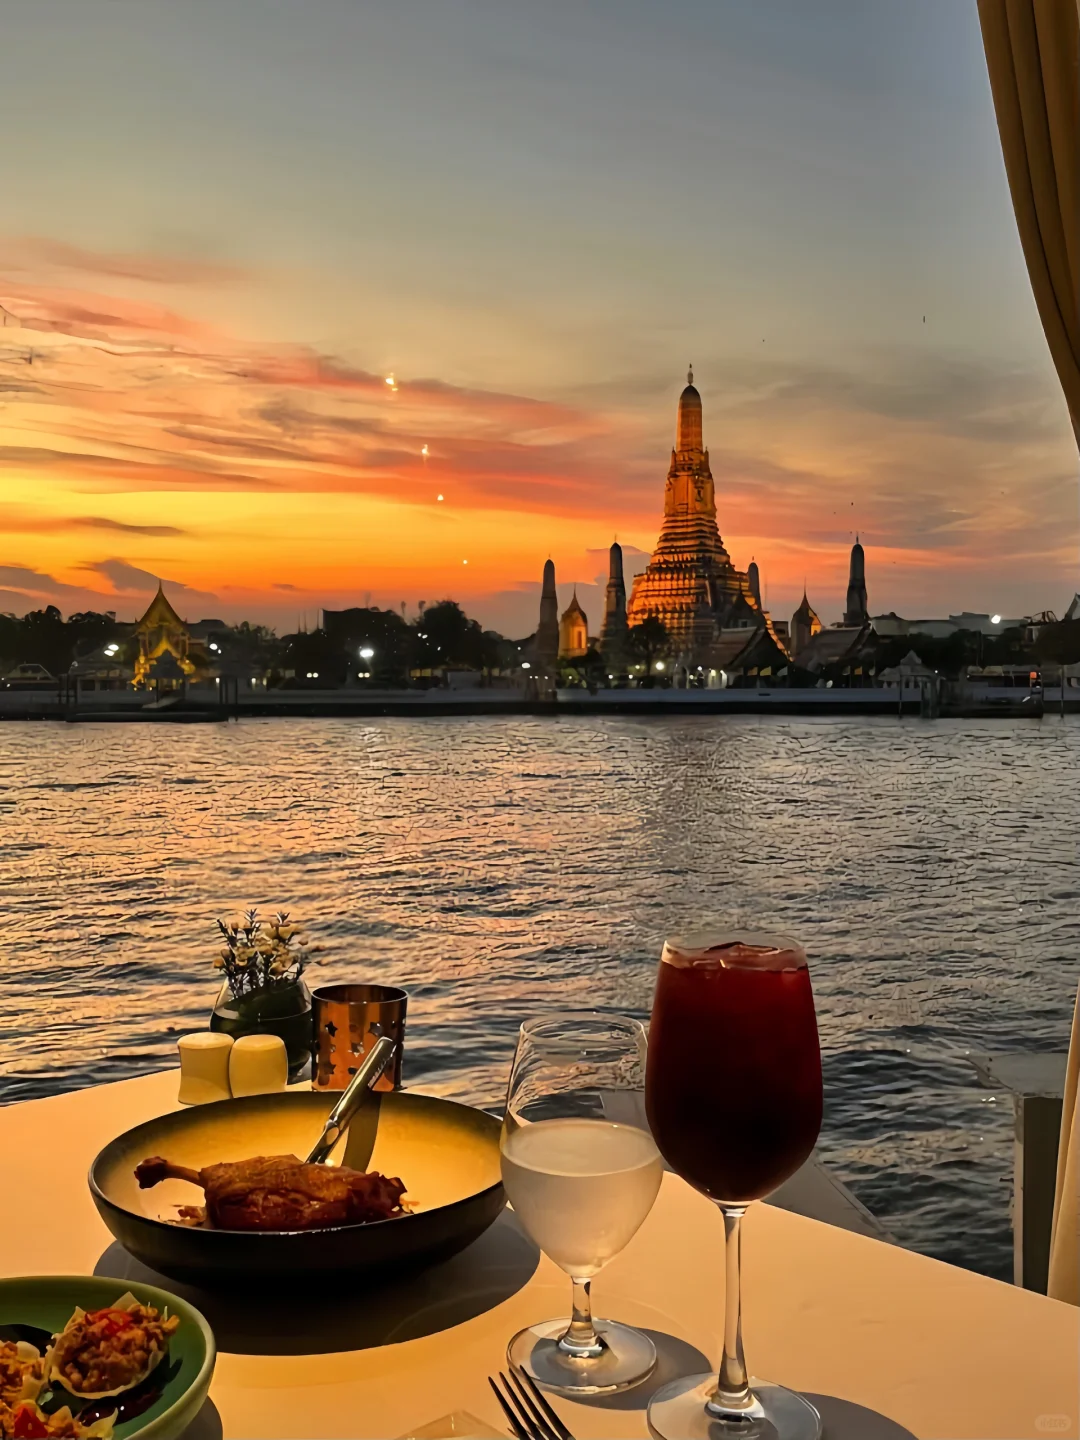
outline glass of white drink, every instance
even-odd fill
[[[568,1395],[601,1394],[624,1389],[646,1378],[657,1363],[650,1339],[628,1326],[592,1317],[590,1288],[593,1277],[628,1244],[650,1211],[660,1186],[664,1166],[645,1124],[643,1100],[646,1036],[639,1021],[589,1012],[569,1013],[530,1020],[522,1026],[509,1083],[501,1143],[503,1183],[518,1220],[538,1245],[572,1280],[571,1318],[540,1323],[516,1334],[508,1348],[508,1361],[551,1390]]]

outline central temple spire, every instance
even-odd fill
[[[757,609],[747,577],[734,569],[718,531],[714,483],[702,438],[702,403],[690,369],[687,385],[679,397],[676,446],[672,453],[664,494],[664,519],[658,542],[646,570],[635,579],[626,615],[631,628],[652,614],[664,623],[674,649],[690,653],[705,649],[734,610],[737,600]]]
[[[700,395],[693,383],[692,365],[688,371],[688,382],[680,397],[678,410],[676,452],[700,455],[702,451],[702,407]]]

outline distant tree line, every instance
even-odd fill
[[[213,633],[222,665],[265,675],[270,685],[319,688],[357,682],[359,677],[381,686],[434,683],[437,672],[459,669],[490,675],[518,668],[527,641],[512,641],[470,619],[458,603],[448,599],[430,605],[410,622],[397,611],[369,607],[325,612],[321,628],[281,636],[260,624],[223,625]],[[966,666],[1030,665],[1049,668],[1080,662],[1080,620],[1044,625],[1031,643],[1021,627],[991,637],[961,630],[941,639],[922,634],[877,638],[871,663],[877,671],[897,664],[912,649],[925,664],[947,677],[956,678]],[[67,672],[74,660],[114,641],[120,648],[118,658],[130,664],[134,660],[132,626],[107,613],[79,612],[64,618],[56,607],[49,606],[20,617],[0,613],[0,675],[21,663],[38,663],[56,677]],[[564,676],[596,688],[623,677],[630,666],[640,668],[639,684],[670,684],[669,675],[656,666],[671,659],[672,646],[665,625],[654,616],[629,629],[619,655],[604,655],[595,649],[560,666]]]
[[[282,637],[277,667],[285,684],[303,685],[309,675],[338,686],[360,675],[385,686],[405,684],[413,673],[468,669],[490,675],[514,666],[520,657],[519,646],[468,617],[457,602],[447,599],[427,606],[415,620],[409,622],[397,611],[365,607],[325,613],[321,628]]]
[[[77,654],[85,654],[110,641],[122,642],[132,627],[117,622],[114,616],[95,612],[74,613],[65,620],[57,607],[49,606],[19,618],[9,614],[0,614],[0,673],[22,663],[38,663],[55,676],[66,672]]]
[[[222,665],[247,668],[268,675],[271,684],[302,685],[343,685],[363,675],[383,684],[406,684],[412,672],[463,669],[492,673],[513,666],[520,658],[519,646],[468,617],[458,602],[446,600],[430,605],[411,623],[396,611],[364,608],[324,613],[324,625],[315,630],[278,636],[271,628],[247,622],[215,628],[213,636]],[[134,658],[133,626],[107,614],[84,612],[64,618],[58,608],[51,606],[19,617],[0,613],[0,674],[22,663],[38,663],[56,677],[67,672],[75,660],[115,641],[120,661],[130,664]]]

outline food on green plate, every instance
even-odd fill
[[[44,1413],[34,1401],[24,1400],[10,1406],[0,1401],[0,1440],[109,1440],[113,1433],[114,1417],[111,1413],[89,1425],[83,1424],[66,1405],[50,1414]]]
[[[161,1314],[155,1307],[142,1304],[129,1293],[120,1297],[112,1306],[89,1312],[77,1308],[62,1332],[57,1335],[46,1359],[46,1380],[61,1385],[71,1394],[90,1399],[112,1397],[142,1382],[164,1357],[171,1336],[179,1326],[179,1318]]]
[[[26,1341],[0,1341],[0,1404],[10,1407],[24,1400],[35,1401],[42,1387],[44,1376],[44,1360],[38,1348]]]

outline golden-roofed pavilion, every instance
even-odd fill
[[[136,688],[145,688],[157,681],[164,680],[171,685],[179,681],[195,681],[204,677],[209,668],[209,658],[202,644],[192,640],[188,627],[165,596],[160,581],[158,590],[145,613],[137,623],[134,631],[138,644],[138,654],[135,660],[133,683]]]

